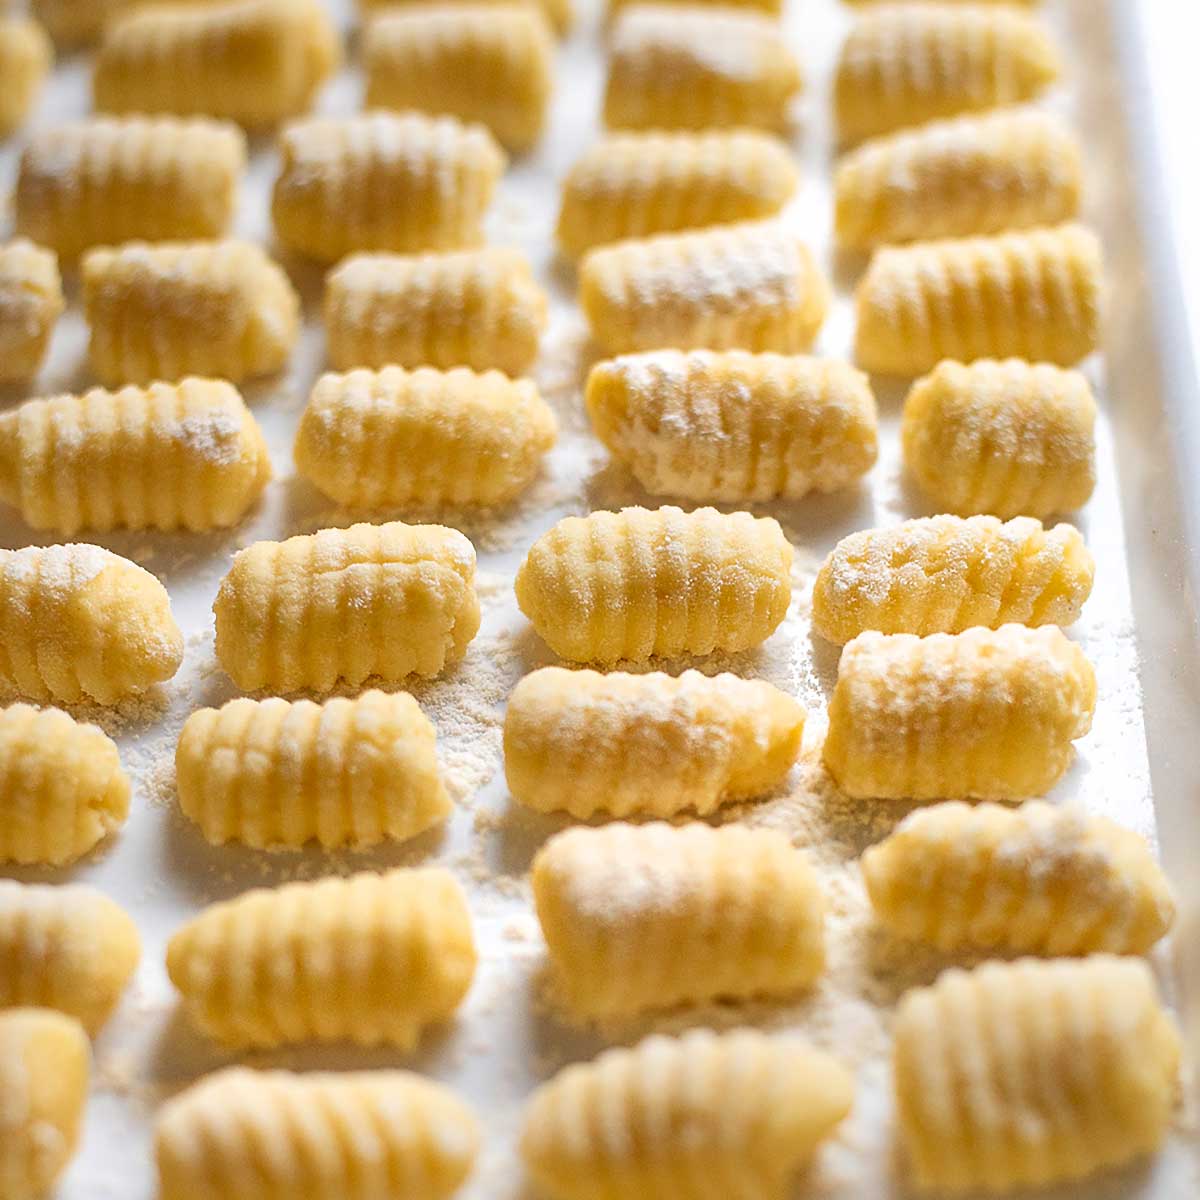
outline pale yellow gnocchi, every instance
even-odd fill
[[[27,381],[37,374],[46,355],[55,326],[65,307],[57,259],[53,252],[22,238],[0,245],[0,384]]]
[[[6,137],[23,124],[35,102],[53,62],[53,49],[44,29],[35,21],[24,16],[0,14],[0,80],[4,80],[0,92],[0,138]]]

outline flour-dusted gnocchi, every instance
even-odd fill
[[[1003,361],[983,360],[967,365],[947,360],[913,385],[905,401],[901,427],[904,464],[924,492],[947,511],[966,515],[987,513],[1006,518],[1023,514],[1043,518],[1082,507],[1092,495],[1095,479],[1095,424],[1097,408],[1087,377],[1076,371],[1012,359]]]
[[[765,353],[659,350],[597,363],[589,373],[585,402],[594,432],[617,459],[626,464],[643,488],[652,493],[713,501],[763,500],[832,491],[856,482],[874,465],[877,455],[876,405],[867,377],[850,365],[833,360]]]
[[[165,1104],[154,1129],[160,1200],[325,1200],[448,1200],[472,1172],[482,1136],[475,1115],[447,1087],[413,1073],[395,1070],[299,1074],[234,1067],[212,1074]]]
[[[289,249],[328,263],[359,250],[413,251],[459,249],[483,241],[482,223],[505,165],[505,155],[484,126],[463,124],[453,117],[376,111],[349,117],[314,117],[288,125],[281,135],[281,168],[273,189],[272,214],[276,235]]]
[[[828,284],[806,246],[778,223],[759,222],[628,240],[591,250],[580,266],[580,300],[595,340],[605,351],[616,354],[667,347],[801,352],[809,348],[826,317],[830,295]]]
[[[0,689],[39,701],[77,702],[86,699],[109,705],[174,676],[183,658],[183,637],[173,618],[166,589],[151,573],[118,555],[88,543],[0,550]]]
[[[0,1196],[8,1200],[33,1200],[49,1192],[77,1150],[87,1097],[91,1055],[86,1033],[77,1021],[61,1013],[37,1008],[22,1008],[0,1013]]]
[[[888,928],[901,936],[930,942],[946,951],[978,947],[1044,955],[1080,955],[1104,951],[1120,954],[1144,953],[1168,931],[1176,911],[1169,886],[1145,839],[1105,818],[1091,816],[1081,809],[1031,801],[1016,809],[989,803],[972,806],[954,801],[911,813],[890,836],[866,851],[860,863],[875,916]]]
[[[92,85],[96,110],[114,113],[161,113],[223,117],[248,127],[267,127],[308,110],[320,86],[337,67],[341,54],[339,37],[323,7],[314,0],[228,0],[222,3],[150,6],[117,18],[107,30],[96,59]]]
[[[190,374],[218,377],[234,382],[278,371],[285,365],[299,333],[299,300],[285,273],[256,245],[240,240],[150,243],[135,242],[89,250],[82,260],[83,303],[91,331],[89,357],[93,371],[106,386],[180,379]]]
[[[943,240],[877,250],[856,292],[857,326],[855,348],[858,364],[870,372],[912,376],[933,369],[941,360],[1015,357],[1070,366],[1096,350],[1099,342],[1103,267],[1100,244],[1093,232],[1075,224],[988,237]]]
[[[637,507],[562,519],[533,545],[517,573],[515,589],[519,607],[558,656],[581,662],[610,662],[749,649],[766,639],[784,619],[790,602],[792,549],[775,519],[703,508],[689,513],[668,505],[655,511]]]
[[[536,811],[565,811],[580,820],[602,813],[614,816],[650,815],[668,817],[688,809],[707,816],[723,803],[760,796],[781,783],[799,754],[806,713],[796,701],[767,683],[724,673],[711,678],[691,669],[677,678],[661,673],[631,674],[547,667],[524,677],[509,697],[504,723],[504,761],[508,787],[515,798]]]
[[[699,130],[717,127],[783,129],[787,127],[791,104],[803,84],[798,60],[779,33],[778,21],[751,8],[638,4],[622,9],[613,24],[610,45],[610,62],[604,101],[604,119],[609,128]]]
[[[107,1021],[135,971],[140,957],[140,939],[134,922],[120,906],[99,891],[83,885],[40,885],[0,880],[0,1007],[29,1006],[55,1009],[77,1019],[89,1033],[94,1033]]]
[[[647,1011],[707,1000],[787,995],[814,984],[824,967],[824,902],[814,870],[782,833],[732,824],[716,829],[698,821],[679,827],[657,822],[643,826],[615,823],[602,828],[574,828],[553,837],[536,856],[531,874],[535,904],[554,970],[555,983],[572,1014],[589,1020],[628,1017]]]
[[[0,383],[24,382],[35,376],[43,361],[55,326],[65,307],[57,259],[53,252],[37,246],[22,237],[0,245]]]
[[[464,998],[475,974],[476,956],[470,916],[462,889],[448,872],[438,867],[363,874],[254,890],[206,909],[173,936],[167,949],[167,970],[197,1025],[209,1035],[233,1047],[269,1047],[305,1041],[348,1040],[361,1045],[389,1044],[405,1050],[414,1046],[426,1026],[449,1019]]]
[[[500,143],[516,151],[528,150],[542,136],[554,83],[553,72],[554,47],[551,33],[541,12],[531,4],[456,3],[437,6],[387,8],[367,25],[363,47],[367,106],[448,115],[487,126]]]
[[[53,60],[53,50],[44,30],[37,22],[22,16],[0,14],[0,79],[4,80],[0,92],[0,138],[6,137],[24,123],[40,91]]]
[[[497,369],[515,378],[528,373],[538,355],[540,337],[548,322],[548,301],[523,253],[507,248],[489,247],[470,251],[419,255],[361,254],[346,259],[327,275],[323,309],[328,358],[334,369],[431,366],[446,369],[463,366],[479,371]]]
[[[1082,157],[1078,140],[1065,123],[1051,114],[1030,108],[1000,110],[993,114],[955,118],[868,142],[839,160],[835,174],[836,237],[843,246],[860,249],[884,243],[999,233],[1006,230],[1058,224],[1077,216],[1082,188]]]
[[[894,1027],[894,1075],[900,1131],[917,1188],[941,1192],[998,1191],[1076,1179],[1156,1150],[1170,1127],[1180,1056],[1180,1039],[1174,1023],[1159,1003],[1152,974],[1143,961],[1101,955],[1082,960],[992,962],[968,972],[956,969],[943,973],[934,986],[912,990],[901,1001]]]
[[[38,243],[49,246],[66,258],[74,258],[90,247],[139,239],[150,241],[220,237],[233,217],[239,181],[245,164],[245,137],[235,125],[202,118],[100,116],[46,126],[33,134],[23,150],[15,195],[17,229]]]
[[[353,699],[336,698],[319,705],[307,700],[290,703],[278,697],[257,701],[240,697],[217,709],[205,708],[192,713],[183,726],[174,757],[180,808],[214,845],[234,841],[258,848],[282,846],[298,848],[313,839],[325,848],[372,846],[384,840],[406,840],[444,821],[452,808],[437,765],[435,729],[411,695],[370,690]]]
[[[553,1200],[628,1200],[653,1197],[675,1200],[780,1200],[788,1194],[792,1174],[850,1111],[855,1086],[851,1074],[836,1061],[795,1035],[771,1035],[747,1028],[724,1033],[696,1029],[678,1038],[654,1036],[631,1048],[608,1049],[591,1063],[571,1065],[533,1093],[525,1113],[520,1149],[528,1171]]]
[[[1056,81],[1062,69],[1059,53],[1043,24],[1012,6],[911,3],[889,3],[867,11],[857,18],[842,47],[834,82],[834,111],[839,134],[847,142],[946,117],[1033,99]]]
[[[0,415],[0,500],[15,506],[30,526],[71,535],[82,529],[104,532],[117,528],[201,531],[235,524],[259,497],[271,474],[264,436],[237,391],[225,382],[190,378],[179,384],[156,383],[147,388],[130,386],[113,393],[97,388],[83,394],[33,400]]]
[[[359,368],[344,375],[326,374],[317,382],[298,426],[294,453],[298,473],[340,504],[361,507],[415,504],[496,505],[512,499],[534,480],[544,455],[556,441],[557,425],[553,414],[531,380],[512,380],[496,370],[478,374],[464,367],[445,372],[426,367],[411,371],[390,365],[377,372]]]
[[[577,160],[564,180],[556,234],[559,247],[572,258],[596,246],[634,237],[767,218],[779,212],[796,190],[799,175],[793,157],[783,142],[769,134],[752,130],[712,131],[701,133],[672,132],[616,133],[603,138]]]
[[[1054,626],[1037,629],[1007,624],[996,630],[976,628],[961,633],[927,635],[863,633],[844,646],[829,712],[829,726],[823,752],[825,765],[842,791],[855,798],[1016,800],[1045,795],[1064,774],[1074,758],[1072,742],[1090,730],[1096,699],[1095,673],[1082,650]]]
[[[553,30],[561,36],[569,29],[573,17],[571,0],[442,0],[447,8],[453,3],[462,3],[478,6],[482,4],[499,4],[507,7],[517,3],[528,3],[536,10],[540,11]],[[358,8],[368,15],[381,11],[402,11],[411,6],[428,7],[428,0],[358,0]]]
[[[954,633],[973,626],[997,627],[1005,623],[1071,625],[1078,617],[1093,585],[1094,561],[1077,528],[1063,523],[1046,530],[1038,520],[1022,516],[1003,522],[994,516],[940,516],[910,520],[895,527],[858,532],[839,541],[820,569],[814,585],[812,608],[813,628],[825,639],[841,645],[865,630],[923,635],[937,632]]]
[[[392,522],[380,525],[361,524],[293,537],[281,542],[261,541],[237,553],[214,601],[217,659],[239,688],[291,692],[301,689],[327,692],[340,680],[355,686],[372,676],[396,682],[410,675],[433,676],[461,658],[480,625],[480,611],[475,585],[475,551],[469,540],[455,529]]]
[[[0,861],[58,866],[77,860],[124,823],[129,811],[131,784],[122,768],[116,744],[94,725],[80,723],[58,709],[38,709],[21,702],[0,710],[0,794],[5,798],[0,809]]]

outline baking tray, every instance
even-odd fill
[[[893,942],[872,928],[854,859],[904,812],[904,806],[854,804],[836,795],[818,765],[824,706],[836,669],[836,650],[809,635],[810,583],[824,554],[846,532],[929,512],[901,476],[895,430],[903,389],[880,385],[881,462],[860,490],[788,504],[754,506],[779,518],[796,548],[795,597],[786,623],[759,651],[692,664],[766,678],[800,697],[812,711],[802,759],[781,795],[729,815],[785,830],[812,854],[829,896],[829,973],[814,993],[792,1004],[719,1007],[587,1032],[563,1023],[544,999],[544,955],[524,876],[534,851],[563,821],[525,813],[509,801],[499,766],[503,700],[521,674],[553,660],[516,610],[510,581],[527,545],[562,515],[650,500],[588,435],[580,388],[592,355],[573,298],[573,272],[556,259],[551,242],[559,178],[595,133],[603,73],[601,16],[594,1],[580,0],[579,22],[560,50],[551,128],[538,152],[513,164],[488,224],[491,241],[523,247],[552,295],[552,321],[536,375],[561,424],[561,439],[529,495],[498,514],[435,514],[465,531],[478,546],[484,623],[464,662],[444,678],[413,689],[439,728],[439,752],[458,808],[445,830],[381,852],[264,854],[208,846],[174,808],[172,752],[187,713],[235,695],[213,660],[210,602],[234,551],[247,543],[352,521],[292,476],[290,442],[310,385],[323,367],[319,270],[284,260],[306,303],[306,331],[286,377],[244,389],[268,439],[276,475],[260,508],[235,531],[205,536],[116,535],[95,540],[143,564],[166,582],[188,645],[182,672],[158,693],[116,711],[78,710],[114,733],[136,785],[131,819],[120,835],[68,872],[10,871],[17,879],[88,880],[131,910],[144,937],[144,962],[117,1015],[96,1042],[96,1069],[83,1146],[57,1193],[65,1200],[148,1200],[155,1192],[149,1133],[156,1105],[179,1088],[232,1061],[182,1020],[162,963],[169,934],[208,902],[291,879],[420,862],[447,864],[469,889],[482,957],[476,984],[457,1019],[410,1055],[334,1047],[245,1056],[253,1065],[340,1069],[403,1065],[448,1081],[475,1105],[486,1127],[486,1147],[466,1200],[526,1200],[513,1149],[524,1096],[562,1065],[653,1030],[747,1023],[802,1030],[857,1070],[856,1110],[802,1176],[796,1195],[862,1200],[906,1195],[894,1148],[886,1065],[891,1007],[904,988],[932,980],[949,959]],[[1154,961],[1189,1030],[1200,1030],[1200,950],[1196,938],[1198,840],[1193,812],[1199,768],[1200,660],[1196,606],[1200,507],[1194,482],[1200,455],[1196,378],[1172,234],[1175,217],[1162,182],[1163,81],[1146,58],[1147,38],[1171,20],[1166,5],[1047,0],[1045,11],[1069,55],[1069,80],[1046,101],[1074,119],[1088,148],[1088,217],[1107,243],[1109,292],[1107,356],[1087,366],[1101,396],[1098,490],[1079,521],[1098,560],[1096,589],[1074,633],[1096,663],[1101,696],[1094,727],[1056,798],[1074,798],[1160,840],[1182,900],[1177,937]],[[829,74],[849,16],[835,0],[793,0],[785,24],[809,77],[791,140],[802,164],[803,188],[784,218],[814,246],[837,283],[837,301],[817,348],[832,357],[849,354],[853,325],[849,297],[858,264],[836,260],[831,248]],[[1052,1195],[1180,1200],[1200,1195],[1200,1164],[1188,1102],[1169,1146],[1158,1159]],[[69,278],[70,309],[55,334],[51,357],[32,393],[86,387],[85,331]],[[235,231],[270,243],[267,197],[277,162],[271,139],[255,140]],[[38,125],[88,111],[89,62],[79,54],[60,62],[33,118]],[[348,114],[361,105],[361,79],[350,65],[322,93],[320,110]],[[39,540],[7,513],[0,517],[0,544],[15,547]],[[0,188],[14,179],[19,138],[0,148]],[[329,0],[347,31],[354,25],[346,0]]]

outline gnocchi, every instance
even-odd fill
[[[65,306],[57,260],[53,252],[37,246],[23,237],[0,245],[0,384],[27,381],[36,375],[45,357],[56,324]]]
[[[22,16],[0,14],[0,76],[5,82],[0,91],[0,138],[7,137],[24,123],[35,102],[53,62],[53,50],[45,31],[36,21]]]

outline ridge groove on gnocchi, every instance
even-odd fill
[[[444,6],[449,7],[453,4],[469,4],[473,6],[484,4],[498,4],[507,7],[517,3],[526,3],[541,13],[555,33],[561,37],[568,31],[572,23],[573,15],[571,0],[444,0]],[[368,18],[381,11],[394,11],[401,12],[414,7],[428,8],[428,0],[358,0],[358,7],[361,13]]]
[[[22,152],[15,196],[17,230],[71,260],[93,245],[109,245],[137,239],[152,241],[218,238],[226,232],[234,214],[239,182],[246,164],[246,138],[235,125],[201,118],[99,116],[50,125],[33,133]]]
[[[834,79],[834,107],[837,130],[844,141],[852,141],[951,116],[1034,99],[1055,82],[1062,71],[1061,57],[1045,26],[1015,6],[975,4],[888,3],[864,10],[856,19],[842,47]]]
[[[949,970],[931,987],[912,990],[902,999],[895,1021],[894,1073],[900,1131],[918,1190],[959,1193],[980,1188],[993,1192],[1078,1179],[1158,1149],[1170,1123],[1180,1056],[1179,1032],[1158,1001],[1152,975],[1143,961],[1096,955],[1084,960],[992,962],[971,971]]]
[[[260,849],[278,846],[298,848],[313,839],[324,848],[372,846],[386,839],[404,841],[444,821],[452,808],[438,768],[435,729],[411,695],[371,690],[354,699],[336,698],[319,705],[307,700],[291,703],[276,697],[261,701],[239,697],[218,709],[204,708],[192,713],[183,726],[174,758],[180,807],[213,845],[236,841]]]
[[[865,630],[911,634],[956,633],[973,626],[1074,624],[1093,587],[1094,561],[1076,527],[1062,523],[1046,529],[1034,518],[1019,517],[1003,522],[994,516],[940,516],[910,520],[891,528],[865,530],[840,540],[819,570],[813,589],[812,614],[814,630],[827,640],[841,645]]]
[[[794,159],[783,142],[766,133],[749,130],[711,131],[701,133],[639,132],[610,134],[597,142],[574,163],[563,183],[556,235],[559,247],[574,258],[595,246],[631,238],[771,217],[778,213],[797,190],[799,175]]]
[[[284,693],[305,689],[327,693],[339,680],[355,686],[372,676],[396,682],[410,675],[433,676],[461,658],[480,625],[480,611],[475,586],[475,551],[460,532],[440,526],[392,522],[380,525],[361,524],[293,537],[281,542],[260,541],[237,553],[214,601],[217,659],[236,685],[245,691],[267,688]]]
[[[643,815],[668,817],[689,809],[704,817],[724,803],[759,796],[781,784],[799,753],[806,713],[796,701],[769,684],[724,673],[711,678],[691,669],[676,678],[657,672],[639,675],[544,667],[523,678],[509,697],[504,724],[504,761],[508,786],[516,800],[543,813],[562,810],[583,821],[599,813],[620,817]]]
[[[579,276],[579,299],[594,339],[607,353],[616,354],[661,348],[801,352],[810,347],[826,317],[830,299],[829,285],[806,246],[776,222],[754,222],[688,232],[661,234],[642,239],[630,239],[590,250],[581,262]]]
[[[335,370],[348,371],[357,367],[381,368],[395,364],[410,369],[426,366],[449,370],[460,365],[478,371],[497,369],[514,378],[527,374],[538,356],[539,342],[548,320],[548,300],[523,254],[509,248],[489,247],[476,250],[422,255],[359,254],[347,258],[327,275],[323,305],[328,358]]]
[[[27,1006],[55,1009],[77,1019],[92,1035],[107,1022],[137,967],[140,955],[140,939],[134,922],[121,907],[98,890],[82,885],[39,885],[0,879],[0,1008]]]
[[[959,634],[933,634],[923,638],[905,634],[862,633],[843,648],[829,712],[829,727],[823,751],[824,762],[841,791],[854,798],[933,800],[950,799],[1016,800],[1044,795],[1065,773],[1075,755],[1071,743],[1088,732],[1096,704],[1095,672],[1081,649],[1053,625],[1038,630],[1008,624],[997,630],[975,628]]]
[[[1105,818],[1091,816],[1081,809],[1030,801],[1014,810],[987,802],[974,807],[954,801],[911,813],[886,839],[864,852],[862,872],[876,917],[896,935],[930,942],[946,952],[972,946],[1051,956],[1095,953],[1144,954],[1168,931],[1176,911],[1169,886],[1145,839]]]
[[[149,6],[118,16],[105,32],[94,63],[93,88],[95,110],[119,114],[152,114],[203,115],[226,118],[249,128],[267,127],[308,110],[320,87],[341,62],[340,39],[323,7],[314,0],[229,0],[218,3]]]
[[[89,250],[82,259],[83,306],[90,327],[89,360],[93,371],[105,386],[181,379],[189,375],[217,377],[235,384],[249,378],[276,372],[285,366],[299,334],[299,300],[285,273],[254,243],[234,240],[148,243],[130,242],[115,248],[102,247]]]
[[[208,1076],[164,1105],[154,1128],[160,1200],[288,1200],[301,1197],[353,1200],[448,1200],[472,1172],[482,1137],[474,1113],[445,1086],[407,1071],[387,1070],[364,1072],[297,1074],[232,1067]]]
[[[585,401],[593,430],[615,458],[627,465],[639,484],[649,492],[701,501],[757,501],[837,490],[858,481],[874,464],[878,455],[876,405],[867,377],[847,363],[809,357],[729,352],[660,350],[603,361],[590,369]]]
[[[526,1110],[520,1147],[528,1171],[553,1200],[614,1200],[618,1197],[669,1197],[673,1200],[784,1200],[792,1175],[848,1113],[853,1102],[854,1080],[846,1068],[796,1035],[771,1035],[748,1028],[722,1033],[696,1029],[677,1038],[654,1035],[632,1048],[610,1048],[591,1062],[570,1065],[533,1093]]]
[[[934,369],[940,361],[1014,357],[1069,366],[1090,355],[1099,346],[1103,266],[1100,242],[1090,230],[1071,224],[989,237],[943,240],[877,249],[856,291],[856,360],[863,369],[882,374],[910,376]]]
[[[792,550],[776,521],[742,512],[726,515],[708,507],[688,513],[668,505],[655,511],[637,507],[565,518],[535,542],[518,571],[514,585],[519,606],[551,649],[562,658],[583,662],[643,661],[653,656],[673,657],[750,649],[766,639],[784,619],[790,602]]]
[[[806,858],[780,832],[728,825],[715,829],[698,821],[679,827],[657,822],[640,826],[616,823],[600,828],[574,828],[554,836],[535,857],[531,876],[536,909],[554,969],[555,981],[573,1015],[586,1019],[625,1018],[647,1011],[710,1000],[789,995],[812,985],[824,969],[824,903],[818,881]]]
[[[81,395],[32,400],[0,415],[0,499],[16,507],[30,527],[72,535],[83,529],[105,532],[118,528],[201,531],[235,525],[261,494],[270,476],[270,463],[263,434],[236,390],[224,382],[191,378],[176,385],[159,383],[144,389],[132,385],[114,393],[97,388]]]
[[[455,117],[375,111],[348,117],[313,117],[287,125],[281,136],[281,167],[272,192],[272,218],[277,236],[289,249],[323,262],[332,262],[354,251],[395,251],[451,250],[478,245],[483,239],[482,223],[507,159],[484,126],[459,122]]]
[[[172,615],[168,595],[160,581],[136,564],[91,544],[69,544],[0,551],[0,689],[39,701],[79,702],[87,697],[106,706],[174,676],[183,658],[183,637]]]
[[[0,93],[0,137],[7,137],[24,123],[40,92],[53,63],[53,49],[44,29],[36,21],[17,14],[0,15],[0,77],[5,81]]]
[[[926,494],[948,511],[965,515],[988,513],[1004,518],[1025,515],[1042,518],[1079,509],[1090,499],[1095,483],[1095,422],[1098,408],[1086,377],[1077,371],[1014,360],[980,360],[969,365],[946,361],[912,385],[904,405],[901,433],[904,463]]]
[[[368,873],[252,891],[208,908],[173,935],[167,950],[167,971],[198,1028],[231,1048],[272,1047],[309,1041],[347,1040],[362,1046],[387,1044],[406,1051],[414,1047],[426,1026],[448,1020],[467,995],[477,963],[470,915],[462,889],[448,872],[437,867]]]
[[[57,259],[53,252],[35,245],[24,237],[0,245],[0,383],[18,383],[28,381],[38,372],[45,357],[55,327],[65,307]]]
[[[317,382],[298,426],[294,454],[298,473],[340,504],[368,508],[407,504],[498,505],[511,500],[534,481],[544,457],[556,440],[558,426],[551,410],[530,380],[515,381],[495,370],[480,374],[463,367],[444,372],[424,367],[411,372],[390,365],[377,372],[361,369],[342,375],[326,374]]]

